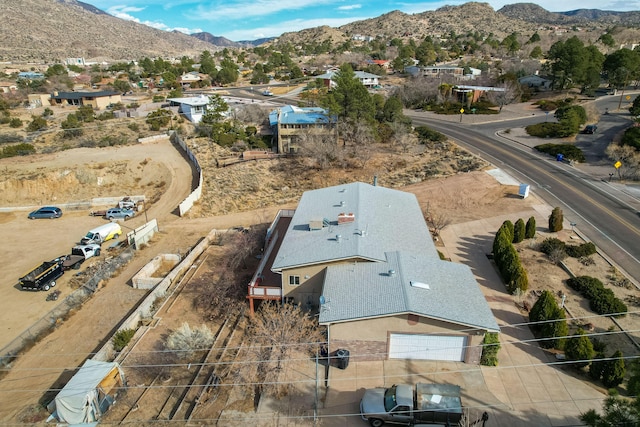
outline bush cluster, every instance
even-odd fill
[[[562,241],[556,238],[547,238],[540,244],[540,251],[551,257],[559,252],[564,253],[569,256],[575,258],[587,257],[596,253],[596,247],[592,242],[588,242],[578,245],[567,245]]]
[[[528,278],[526,272],[522,266],[517,252],[512,243],[514,239],[514,226],[511,222],[507,220],[502,225],[496,234],[493,245],[493,254],[494,260],[506,285],[509,292],[512,293],[517,290],[522,291],[526,291],[528,287]]]
[[[35,149],[31,144],[25,143],[20,143],[22,144],[13,145],[5,147],[0,150],[0,158],[5,158],[18,156],[22,156],[34,153]]]
[[[558,154],[562,154],[565,158],[570,160],[574,160],[578,162],[584,162],[585,158],[584,154],[581,149],[573,145],[569,144],[553,144],[549,143],[535,146],[534,148],[538,151],[551,155],[555,157]]]
[[[497,354],[501,347],[499,341],[499,337],[497,333],[486,333],[484,337],[483,344],[483,348],[481,357],[480,364],[486,366],[497,366],[498,364]]]
[[[588,276],[579,276],[581,277],[571,278],[566,281],[568,285],[589,300],[590,308],[598,314],[604,315],[620,313],[619,316],[624,315],[627,311],[627,306],[623,301],[616,297],[612,290],[605,288],[602,282],[596,278]]]

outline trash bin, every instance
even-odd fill
[[[337,367],[344,370],[348,367],[350,354],[349,350],[345,349],[338,349],[336,352],[337,363]]]
[[[556,156],[556,160],[560,162],[563,161],[564,157],[564,155],[562,154],[557,154]]]

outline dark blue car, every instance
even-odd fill
[[[51,206],[46,206],[39,209],[28,214],[28,219],[53,219],[58,218],[62,216],[62,212],[60,208]]]

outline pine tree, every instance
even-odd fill
[[[556,337],[565,337],[568,333],[568,327],[566,323],[566,318],[563,309],[559,307],[551,291],[545,290],[536,302],[530,311],[529,316],[530,322],[542,322],[532,325],[532,328],[537,335],[543,338],[549,338],[539,343],[543,348],[562,348],[565,339]]]
[[[529,239],[535,237],[536,229],[536,221],[534,216],[530,217],[526,224],[525,231],[525,238]]]
[[[612,356],[612,360],[607,360],[604,365],[602,373],[602,381],[604,385],[608,388],[615,387],[622,383],[626,372],[625,365],[622,352],[618,349]]]

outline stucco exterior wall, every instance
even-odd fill
[[[485,331],[422,317],[414,317],[404,314],[393,316],[360,320],[334,324],[329,327],[329,350],[334,351],[340,348],[347,348],[355,360],[386,360],[389,346],[389,337],[391,333],[431,334],[467,336],[467,343],[468,347],[465,352],[465,363],[475,364],[479,363],[482,349],[480,345],[483,340]]]

